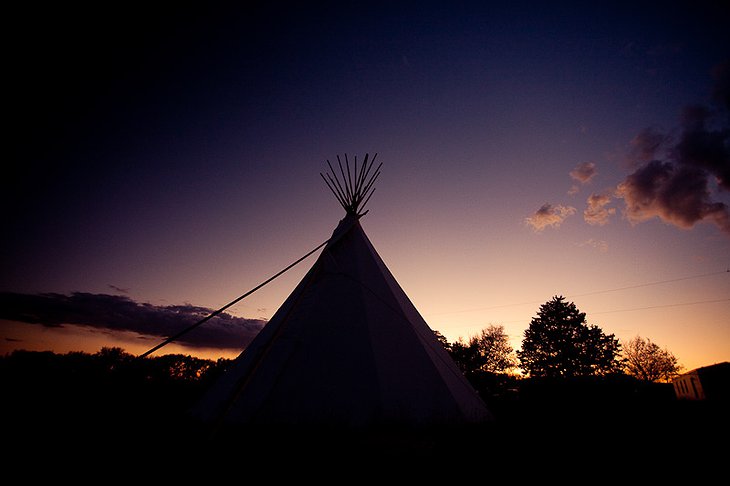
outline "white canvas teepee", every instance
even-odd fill
[[[203,398],[196,410],[196,415],[205,421],[223,424],[364,426],[382,424],[416,425],[473,423],[491,420],[491,413],[465,378],[390,272],[365,234],[359,220],[363,203],[367,199],[366,182],[378,175],[366,177],[367,158],[360,172],[355,169],[354,181],[348,185],[347,177],[334,192],[342,191],[347,214],[310,270],[259,334]]]

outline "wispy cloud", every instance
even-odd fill
[[[580,184],[575,184],[569,189],[568,194],[573,195],[577,194],[580,190],[580,185],[581,185],[589,183],[593,177],[597,175],[596,167],[594,162],[585,162],[577,165],[574,169],[569,172],[569,176]]]
[[[548,227],[558,228],[566,218],[576,213],[576,208],[570,206],[554,205],[547,203],[540,207],[532,216],[525,218],[525,224],[531,226],[535,232],[540,232]]]
[[[601,226],[607,224],[610,216],[615,214],[616,210],[617,209],[605,207],[612,201],[612,196],[605,194],[592,194],[587,200],[587,208],[583,211],[584,219],[588,224]]]
[[[597,173],[595,163],[591,162],[586,162],[577,165],[569,174],[573,179],[583,184],[588,183]]]
[[[65,324],[73,324],[111,330],[128,331],[165,338],[177,333],[212,313],[213,309],[190,305],[157,306],[145,303],[138,303],[124,296],[76,292],[69,295],[53,293],[35,294],[25,294],[2,292],[0,296],[0,318],[52,327],[59,327]],[[227,349],[243,349],[256,335],[266,322],[262,320],[236,317],[226,313],[222,313],[179,339],[180,344],[196,347],[213,347]]]
[[[112,284],[108,284],[108,287],[113,290],[126,294],[129,293],[129,289],[127,288],[122,288]]]
[[[587,246],[595,249],[603,253],[608,252],[608,242],[601,240],[597,240],[592,238],[578,244],[578,246],[583,247]]]

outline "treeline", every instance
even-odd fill
[[[50,440],[72,437],[105,440],[116,434],[124,434],[128,438],[136,436],[141,439],[147,434],[162,430],[168,431],[185,422],[187,410],[223,371],[230,360],[221,359],[217,361],[202,359],[190,356],[173,354],[141,359],[118,348],[103,348],[97,353],[72,352],[64,354],[18,350],[0,358],[0,391],[3,397],[0,406],[1,416],[13,418],[5,429],[6,435],[14,433],[18,439],[32,440],[35,435]]]
[[[491,325],[465,340],[461,338],[450,344],[437,330],[436,336],[466,376],[483,373],[512,374],[518,367],[525,376],[537,378],[556,378],[565,379],[626,374],[647,382],[670,382],[683,369],[671,352],[638,335],[624,344],[612,334],[607,334],[598,326],[587,323],[585,313],[579,311],[575,304],[567,301],[561,296],[555,296],[552,300],[542,305],[524,333],[522,348],[516,351],[512,348],[502,326]]]
[[[178,354],[139,358],[119,348],[103,348],[97,353],[72,352],[64,354],[18,350],[0,358],[0,380],[3,397],[2,406],[5,416],[25,417],[33,426],[73,428],[85,422],[117,423],[126,428],[132,424],[153,423],[166,424],[185,420],[186,412],[233,360],[221,359],[216,361]],[[674,399],[671,384],[649,383],[627,375],[584,376],[571,378],[537,377],[527,378],[508,373],[496,373],[478,366],[479,360],[464,358],[465,350],[449,344],[449,350],[472,385],[501,420],[512,421],[536,404],[564,404],[567,400],[594,408],[619,401],[656,400],[668,401]]]

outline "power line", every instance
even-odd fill
[[[162,342],[140,355],[139,358],[144,358],[166,345],[179,338],[208,321],[221,313],[272,281],[311,255],[331,241],[336,240],[335,235],[333,237],[325,241],[315,248],[271,277],[266,280],[244,294],[237,298],[193,324],[182,330],[174,335],[169,337]],[[340,233],[337,237],[337,239],[343,235]]]
[[[601,314],[636,311],[663,308],[684,306],[725,302],[730,302],[730,298],[690,302],[656,305],[652,306],[622,309],[618,309],[605,311],[593,312],[590,313],[591,316]],[[521,320],[504,321],[500,321],[500,324],[507,324],[525,322],[525,320],[519,319]],[[460,327],[475,327],[470,325]]]
[[[565,298],[574,298],[632,289],[680,281],[708,277],[726,273],[730,274],[730,269],[727,270],[714,272],[705,274],[688,276],[645,283],[635,285],[595,291],[581,294],[566,295]],[[532,305],[545,303],[542,301],[532,301],[527,302],[504,304],[458,310],[433,314],[429,314],[429,316],[447,315],[461,313],[471,312],[483,310],[488,310],[525,305]],[[606,311],[609,312],[621,312],[619,311]]]
[[[570,295],[565,297],[571,298],[580,297],[598,294],[631,289],[667,283],[712,276],[730,272],[730,270],[725,270],[706,274],[682,277],[678,278],[652,282],[617,288],[597,291],[587,293]]]
[[[730,298],[721,299],[700,301],[681,303],[668,304],[651,306],[635,308],[593,312],[590,315],[613,313],[652,309],[683,306],[702,304],[716,303],[721,302],[730,301]]]

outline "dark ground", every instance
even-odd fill
[[[413,429],[392,427],[366,430],[228,430],[216,435],[196,426],[185,414],[206,386],[205,382],[155,379],[117,373],[70,372],[51,360],[28,367],[6,366],[2,367],[3,456],[6,470],[31,472],[38,477],[81,477],[92,471],[119,479],[188,479],[263,470],[277,478],[289,475],[336,478],[346,469],[349,479],[382,473],[420,474],[425,479],[456,478],[465,473],[477,477],[490,478],[490,471],[516,478],[529,474],[555,478],[623,480],[646,471],[652,478],[676,479],[686,474],[695,482],[715,470],[725,474],[730,432],[727,401],[688,402],[676,400],[670,384],[642,384],[626,377],[545,382],[521,380],[501,390],[481,390],[495,417],[494,423],[450,428]]]

